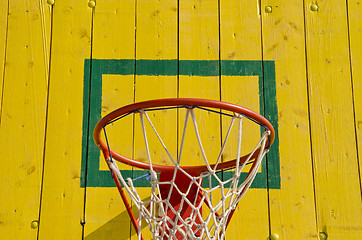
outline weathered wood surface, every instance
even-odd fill
[[[97,0],[94,8],[88,0],[49,0],[29,1],[7,0],[0,3],[0,239],[138,239],[129,218],[108,173],[107,166],[92,140],[92,130],[99,118],[119,107],[136,101],[170,97],[193,97],[215,99],[239,104],[265,115],[273,124],[277,131],[277,141],[267,156],[254,184],[240,203],[227,231],[226,239],[267,239],[271,233],[279,234],[279,239],[319,239],[322,231],[331,239],[362,239],[362,159],[362,4],[359,0],[301,1],[262,0],[258,1],[236,0]],[[139,119],[123,121],[126,131],[114,126],[109,134],[114,143],[116,150],[136,159],[146,159]],[[152,116],[172,153],[178,150],[177,136],[182,130],[182,114],[165,114],[161,116]],[[215,148],[220,145],[226,131],[224,121],[216,118],[204,122],[201,135],[209,156],[217,155]],[[152,145],[152,157],[162,162],[165,157],[161,145]],[[200,150],[196,148],[187,154],[191,164],[202,161]],[[137,189],[143,199],[149,196],[149,187],[143,184]],[[247,148],[259,134],[254,135],[249,128],[245,134],[250,137],[243,147]],[[140,173],[135,169],[119,164],[120,168],[135,176]],[[145,223],[141,228],[146,240],[152,238]],[[226,150],[224,158],[236,149],[231,144]],[[160,118],[167,119],[167,127],[157,123]]]

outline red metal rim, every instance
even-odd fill
[[[225,110],[244,115],[265,127],[270,133],[269,140],[266,149],[270,148],[275,138],[275,132],[273,127],[269,121],[259,114],[252,111],[246,108],[233,104],[219,101],[202,99],[188,98],[171,98],[167,99],[162,99],[152,100],[131,104],[120,108],[110,113],[101,119],[94,128],[93,137],[95,143],[102,151],[105,157],[109,159],[109,152],[112,156],[112,158],[129,165],[143,169],[149,169],[149,164],[132,159],[126,157],[113,151],[108,149],[107,145],[101,139],[101,131],[105,125],[115,119],[128,113],[142,109],[162,107],[183,106],[195,106]],[[189,172],[199,173],[208,170],[204,164],[200,166],[186,166],[182,168]],[[235,166],[236,159],[221,163],[217,166],[217,170]],[[170,171],[175,168],[172,166],[166,166],[153,164],[153,169],[160,172],[165,171]],[[241,157],[241,161],[246,160],[250,154],[246,154],[245,156]],[[259,154],[259,148],[251,158],[253,159]]]

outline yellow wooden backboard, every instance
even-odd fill
[[[240,203],[227,231],[226,239],[268,239],[273,234],[281,239],[353,239],[362,239],[362,158],[362,4],[359,0],[302,1],[196,0],[52,0],[27,1],[9,0],[0,2],[0,190],[0,239],[138,239],[112,180],[106,165],[92,139],[92,131],[97,121],[108,112],[130,103],[151,99],[174,97],[192,97],[220,100],[242,105],[264,115],[273,125],[276,131],[276,139],[261,168],[252,187]],[[137,159],[145,158],[137,123],[129,121],[115,147],[119,151]],[[207,125],[205,134],[220,144],[222,128],[216,120]],[[177,126],[172,118],[163,133],[171,139],[177,134]],[[147,198],[148,186],[146,181],[140,181],[137,188],[142,198]],[[139,170],[120,165],[125,174],[136,176],[143,174]],[[146,239],[151,239],[147,226],[143,225],[142,231]],[[209,151],[213,152],[212,142]]]

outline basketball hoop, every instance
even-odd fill
[[[269,149],[274,140],[275,134],[272,125],[262,116],[248,109],[233,104],[211,100],[176,98],[153,100],[131,104],[113,111],[100,120],[94,130],[94,141],[102,151],[117,187],[139,238],[143,239],[141,235],[141,220],[146,221],[154,239],[224,239],[227,226],[240,200],[244,195],[252,183],[257,173],[263,158]],[[139,116],[147,155],[147,161],[136,160],[113,151],[107,138],[106,126],[114,124],[119,120],[133,115]],[[197,122],[197,111],[207,112],[230,118],[230,125],[225,137],[220,145],[220,151],[217,158],[209,160],[202,143]],[[148,114],[150,112],[174,110],[184,113],[184,122],[178,152],[175,157],[171,154]],[[147,170],[151,185],[150,192],[150,198],[143,200],[139,195],[132,179],[123,177],[114,160],[141,169]],[[261,126],[264,131],[254,149],[247,154],[241,156],[241,140],[243,125],[243,118]],[[182,154],[184,150],[187,126],[193,124],[196,141],[202,155],[203,163],[191,166],[183,164]],[[169,158],[170,165],[155,164],[151,157],[146,128],[146,124],[151,127],[159,142]],[[223,161],[222,156],[232,129],[236,129],[237,134],[237,150],[232,160]],[[123,189],[125,189],[138,210],[139,217],[137,220],[131,209]],[[242,177],[242,172],[249,163],[251,166],[247,173],[246,177]],[[105,141],[101,141],[101,133],[103,129]],[[232,174],[220,174],[224,171],[233,171]]]

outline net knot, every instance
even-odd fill
[[[149,172],[151,173],[151,183],[153,184],[157,184],[158,182],[157,174],[153,171]]]

